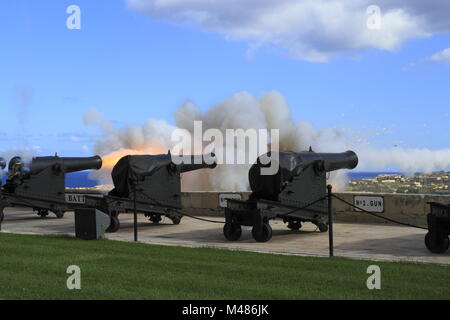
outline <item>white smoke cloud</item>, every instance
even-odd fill
[[[17,113],[18,127],[17,137],[19,138],[22,149],[26,149],[29,147],[28,134],[28,129],[29,125],[28,123],[29,111],[30,105],[34,95],[34,90],[31,86],[27,85],[20,85],[16,87],[16,94],[18,101],[18,106],[14,109]]]
[[[204,30],[220,33],[228,39],[248,41],[251,48],[267,45],[275,45],[285,49],[293,57],[309,61],[324,62],[337,55],[359,50],[376,49],[392,51],[396,50],[408,39],[426,37],[436,33],[450,33],[450,0],[381,0],[374,2],[370,0],[350,0],[346,1],[330,0],[214,0],[127,0],[130,7],[152,17],[177,24],[193,25]],[[369,6],[375,4],[381,8],[381,30],[374,30],[367,27],[368,15],[366,11]]]
[[[302,151],[308,150],[310,146],[317,152],[342,152],[350,149],[356,151],[360,159],[358,170],[381,170],[389,166],[394,166],[399,170],[406,172],[422,171],[427,172],[437,169],[444,169],[450,166],[450,149],[435,150],[421,149],[407,149],[395,148],[383,149],[375,148],[357,141],[337,128],[328,128],[320,129],[305,121],[297,122],[293,120],[290,107],[282,94],[276,91],[263,93],[259,98],[247,92],[240,92],[226,99],[203,113],[192,102],[186,101],[174,114],[176,125],[171,125],[164,121],[151,119],[141,126],[137,125],[131,125],[121,129],[103,125],[105,121],[98,114],[95,123],[103,129],[103,134],[98,140],[95,146],[95,151],[102,156],[121,150],[138,150],[144,153],[164,153],[176,144],[171,140],[171,135],[174,129],[183,129],[187,132],[193,132],[193,120],[200,120],[203,124],[203,131],[212,128],[219,129],[222,133],[227,129],[246,129],[253,128],[280,129],[280,150]],[[215,170],[201,170],[185,174],[183,178],[183,189],[188,190],[248,190],[248,180],[247,175],[250,164],[245,165],[219,165]],[[341,170],[331,173],[330,182],[341,191],[345,187],[346,181],[345,171]],[[103,182],[111,183],[110,171],[103,169],[94,174]],[[224,150],[230,146],[225,145]]]
[[[435,62],[439,62],[444,64],[450,67],[450,48],[447,48],[443,50],[434,54],[430,57],[428,59]]]
[[[363,148],[359,151],[362,162],[360,167],[366,169],[371,169],[375,170],[393,165],[401,171],[408,173],[412,173],[416,171],[429,172],[437,169],[442,170],[450,166],[450,149],[433,150],[425,149],[411,149],[395,148],[385,149]]]
[[[102,117],[101,113],[96,109],[93,109],[93,108],[86,111],[83,116],[83,121],[84,125],[97,125],[101,124],[103,120]]]

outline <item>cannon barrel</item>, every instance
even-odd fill
[[[312,161],[318,161],[318,168],[323,170],[327,172],[333,171],[341,169],[353,169],[357,166],[358,162],[358,158],[355,152],[351,151],[347,151],[342,153],[318,153],[308,152],[303,154],[303,157],[307,157]],[[309,154],[313,154],[310,158]]]
[[[6,166],[6,161],[5,159],[0,157],[0,170],[4,169]]]
[[[29,174],[36,174],[49,167],[53,167],[53,169],[57,170],[61,170],[62,172],[67,173],[85,170],[92,169],[100,169],[102,166],[102,160],[100,156],[86,157],[67,157],[50,156],[46,157],[39,157],[33,158],[29,166]]]
[[[214,153],[210,153],[210,154],[199,155],[183,156],[182,159],[182,163],[177,164],[175,165],[182,173],[200,169],[207,168],[215,168],[217,165],[217,160]]]

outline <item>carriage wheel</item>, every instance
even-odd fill
[[[37,215],[41,217],[42,218],[46,218],[44,217],[48,216],[49,213],[47,209],[38,209]]]
[[[54,212],[57,218],[60,219],[64,217],[65,212],[63,211],[57,211],[55,212]]]
[[[226,239],[230,241],[236,241],[240,239],[242,232],[241,226],[239,224],[235,223],[227,223],[224,225],[223,232],[223,233]]]
[[[169,219],[171,219],[173,224],[176,225],[177,225],[181,222],[181,218],[183,217],[180,216],[174,216]]]
[[[433,241],[430,232],[428,232],[425,237],[425,244],[428,250],[432,252],[433,253],[443,253],[447,251],[450,245],[450,240],[448,236],[444,235],[436,235],[435,239]]]
[[[321,222],[317,224],[317,226],[320,232],[327,232],[328,230],[328,224]]]
[[[252,235],[254,239],[258,242],[266,242],[270,240],[272,236],[272,229],[269,223],[264,223],[262,228],[263,229],[259,230],[255,227],[252,228]]]
[[[157,224],[162,220],[161,215],[151,215],[150,219],[149,219],[152,223]]]
[[[298,231],[302,226],[301,222],[299,221],[289,221],[287,227],[292,230],[294,231]]]

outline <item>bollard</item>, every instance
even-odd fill
[[[138,234],[137,217],[137,198],[136,200],[137,194],[136,196],[137,190],[137,186],[135,182],[133,181],[132,185],[133,187],[133,205],[134,231],[134,241],[137,242],[138,242]]]
[[[332,202],[332,186],[328,184],[327,188],[328,194],[328,222],[329,226],[328,230],[329,238],[329,257],[333,257],[334,255],[333,242],[333,221]]]

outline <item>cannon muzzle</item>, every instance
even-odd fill
[[[178,159],[174,159],[172,160],[175,165],[182,173],[200,169],[207,168],[215,168],[217,165],[217,161],[216,157],[214,153],[209,153],[211,154],[198,155],[184,156],[180,156],[181,164],[180,161],[173,161],[173,160],[180,160]]]

